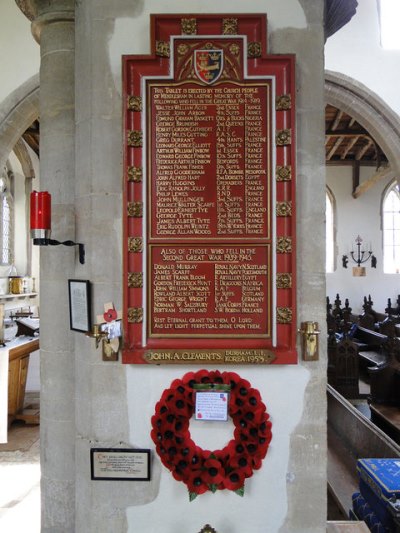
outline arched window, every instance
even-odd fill
[[[335,231],[334,208],[334,200],[333,195],[328,188],[326,191],[326,272],[329,273],[334,272],[335,268]]]
[[[400,273],[400,184],[395,180],[387,189],[384,195],[382,208],[383,246],[383,255],[384,273]]]
[[[13,242],[13,200],[11,192],[10,181],[8,177],[3,174],[0,178],[0,258],[0,265],[11,265],[13,262],[14,249]]]

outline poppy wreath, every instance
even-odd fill
[[[259,391],[251,386],[249,382],[233,372],[225,372],[200,370],[196,372],[189,372],[180,379],[175,379],[163,393],[155,408],[155,413],[151,420],[152,426],[151,437],[156,446],[156,450],[164,466],[169,469],[176,480],[184,482],[188,488],[190,501],[207,491],[215,492],[224,489],[232,490],[243,497],[245,479],[253,476],[253,471],[259,469],[266,455],[272,436],[269,417]],[[189,423],[194,411],[196,390],[229,390],[228,412],[234,424],[234,438],[221,450],[204,450],[192,440],[189,429]]]

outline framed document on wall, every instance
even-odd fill
[[[69,296],[70,326],[71,330],[83,332],[89,332],[91,329],[91,297],[90,282],[87,280],[68,280]]]

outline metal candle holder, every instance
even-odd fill
[[[369,251],[364,249],[363,251],[361,248],[363,240],[359,234],[355,240],[357,248],[356,252],[353,249],[350,253],[351,259],[357,264],[358,274],[356,273],[353,275],[365,275],[365,268],[360,266],[365,263],[371,258],[371,267],[376,268],[377,264],[377,260],[373,253],[371,249]],[[348,263],[349,259],[348,255],[342,255],[342,264],[343,268],[347,268]],[[360,271],[363,270],[363,273]]]

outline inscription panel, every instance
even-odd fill
[[[270,246],[254,246],[232,247],[224,246],[167,248],[163,246],[152,246],[151,250],[150,331],[150,336],[181,337],[193,337],[206,336],[213,337],[245,335],[244,336],[270,337],[271,318],[267,310],[270,309]]]
[[[268,176],[270,172],[270,121],[268,116],[270,108],[270,83],[255,84],[225,83],[210,87],[203,87],[193,83],[161,85],[149,83],[148,89],[150,134],[149,141],[151,214],[150,219],[150,234],[152,239],[196,239],[200,240],[228,238],[270,238],[270,197]]]
[[[261,15],[235,15],[235,32],[222,32],[224,25],[220,15],[191,15],[191,30],[183,31],[181,15],[152,15],[152,56],[124,56],[124,95],[129,104],[133,95],[141,100],[141,107],[126,105],[124,111],[124,173],[126,177],[124,188],[124,238],[124,341],[123,362],[159,364],[283,364],[296,362],[295,277],[295,121],[294,58],[290,56],[267,56],[266,51],[266,18]],[[291,131],[290,143],[277,144],[277,132]],[[257,55],[247,54],[251,43],[259,45]],[[291,104],[275,107],[280,94]],[[169,53],[160,53],[160,46]]]

